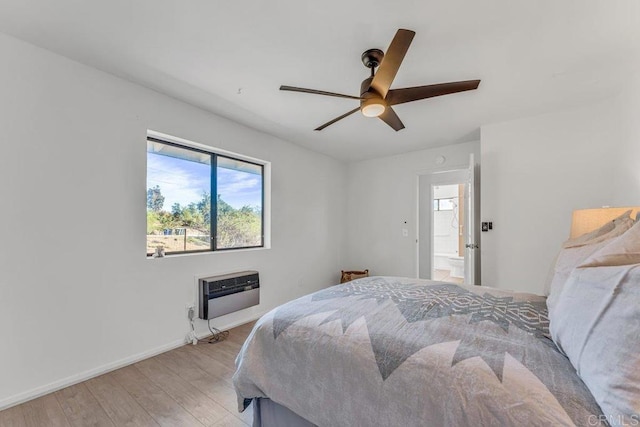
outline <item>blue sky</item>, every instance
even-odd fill
[[[161,188],[161,193],[165,198],[163,209],[169,211],[174,203],[179,203],[183,206],[201,200],[202,194],[210,191],[210,165],[147,152],[147,188],[157,185]],[[253,206],[261,206],[262,178],[258,175],[218,167],[218,192],[223,200],[236,209],[246,205]]]

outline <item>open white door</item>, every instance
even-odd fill
[[[479,233],[475,226],[476,222],[477,203],[476,196],[476,166],[473,153],[471,153],[470,158],[467,184],[465,190],[465,206],[464,219],[465,239],[464,284],[479,285],[480,281],[479,267],[480,267]]]

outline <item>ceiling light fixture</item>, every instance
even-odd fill
[[[384,113],[386,107],[381,99],[373,99],[363,103],[361,110],[362,114],[367,117],[377,117]]]

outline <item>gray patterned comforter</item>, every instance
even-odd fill
[[[566,358],[548,337],[548,320],[544,297],[506,292],[484,287],[475,287],[404,278],[370,277],[325,289],[278,307],[260,319],[239,353],[234,381],[241,409],[254,397],[267,397],[319,426],[499,426],[600,425],[600,409]]]

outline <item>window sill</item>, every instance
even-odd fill
[[[186,253],[168,254],[162,257],[145,256],[147,260],[158,260],[166,258],[176,258],[217,254],[231,253],[248,252],[268,250],[271,248],[266,246],[264,247],[249,248],[235,249],[230,249],[214,251],[209,251]]]

